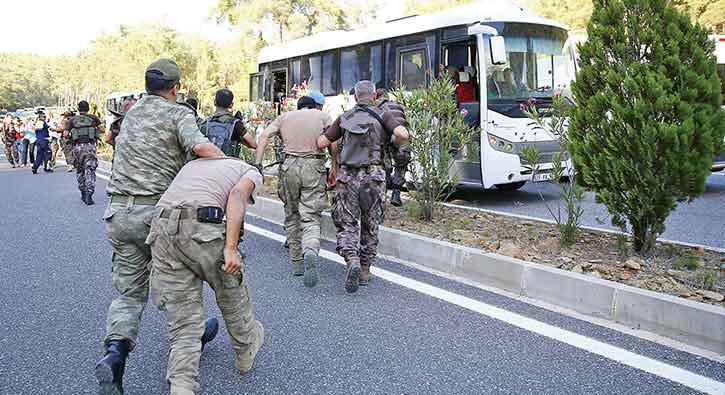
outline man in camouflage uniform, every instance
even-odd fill
[[[314,287],[320,281],[317,266],[320,244],[320,221],[322,212],[327,206],[325,155],[317,146],[317,137],[331,124],[332,120],[328,113],[321,111],[324,104],[324,97],[321,93],[312,91],[308,96],[302,98],[298,101],[304,108],[282,114],[261,134],[256,154],[256,165],[261,172],[265,148],[273,136],[280,136],[284,147],[285,158],[280,167],[279,179],[285,210],[285,228],[288,234],[289,252],[294,276],[304,276],[303,282],[306,287]]]
[[[139,325],[149,292],[149,264],[151,260],[151,250],[145,243],[148,236],[155,205],[184,164],[194,155],[200,157],[220,157],[224,155],[200,133],[191,110],[176,103],[181,75],[178,65],[170,59],[161,59],[152,63],[146,70],[145,83],[148,94],[129,110],[125,117],[116,141],[111,180],[107,187],[109,202],[103,216],[107,234],[113,248],[113,265],[112,269],[113,285],[119,294],[109,307],[105,340],[106,353],[96,366],[96,374],[102,394],[122,394],[122,381],[127,355],[136,345]]]
[[[402,206],[401,194],[401,190],[405,185],[407,168],[411,159],[411,150],[408,144],[397,146],[390,144],[386,159],[386,169],[387,185],[392,191],[390,203],[396,207]],[[376,93],[376,105],[384,111],[389,112],[395,117],[399,119],[402,125],[408,126],[404,108],[396,102],[389,99],[386,89],[378,89]]]
[[[244,145],[252,149],[256,149],[257,145],[252,134],[247,131],[240,119],[236,117],[231,111],[233,104],[234,97],[233,92],[228,89],[219,89],[215,95],[214,104],[216,108],[214,113],[203,123],[200,129],[205,136],[228,156],[238,157],[239,152],[234,152],[233,148],[233,144],[241,142]]]
[[[66,172],[71,172],[75,170],[74,160],[73,155],[73,143],[70,134],[64,133],[63,134],[60,139],[61,147],[68,168]],[[75,111],[71,110],[67,110],[63,115],[62,125],[65,125],[72,118],[76,115]]]
[[[82,100],[78,105],[79,114],[65,121],[63,126],[64,136],[70,137],[72,144],[72,156],[75,160],[74,165],[77,175],[78,187],[81,193],[81,200],[87,205],[94,205],[92,197],[95,191],[96,171],[98,164],[97,151],[96,147],[97,141],[103,133],[103,124],[101,120],[93,114],[89,114],[90,107],[88,102]]]
[[[0,128],[0,137],[5,147],[6,156],[12,167],[20,166],[20,159],[18,150],[16,144],[16,129],[11,115],[7,114]]]
[[[151,299],[166,315],[170,342],[167,369],[167,380],[174,395],[193,395],[199,392],[199,361],[203,344],[201,339],[204,329],[203,282],[207,282],[214,291],[217,304],[222,313],[236,357],[236,367],[242,375],[251,370],[255,358],[264,340],[264,327],[254,317],[248,288],[244,276],[244,258],[238,251],[247,202],[254,204],[253,193],[262,187],[262,176],[257,170],[239,159],[226,157],[194,160],[185,165],[159,201],[147,242],[152,250]]]
[[[361,282],[364,286],[369,279],[370,268],[377,254],[378,236],[378,227],[383,222],[386,190],[384,161],[388,143],[400,146],[407,142],[409,134],[402,121],[392,113],[384,111],[374,105],[375,95],[375,87],[372,82],[364,80],[357,83],[355,89],[356,106],[343,114],[318,138],[318,148],[323,149],[342,139],[339,157],[333,154],[333,166],[330,179],[335,183],[335,192],[332,215],[337,231],[337,252],[347,261],[346,290],[351,293],[356,291]]]

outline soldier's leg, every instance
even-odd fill
[[[136,205],[129,208],[124,204],[110,204],[104,213],[107,235],[112,244],[113,258],[112,283],[118,294],[109,307],[108,311],[106,336],[104,340],[106,344],[113,340],[129,340],[131,350],[135,347],[140,319],[148,299],[149,287],[149,271],[148,266],[151,259],[150,248],[144,243],[149,232],[149,224],[154,212],[154,206],[144,206]]]
[[[244,257],[240,257],[242,264],[242,269],[239,275],[229,274],[223,271],[224,260],[223,255],[224,242],[223,225],[220,225],[218,230],[212,230],[206,225],[196,233],[201,234],[205,237],[196,237],[192,235],[192,242],[184,246],[184,254],[188,256],[194,256],[204,278],[215,292],[216,301],[224,319],[232,346],[236,354],[236,364],[241,373],[245,373],[251,369],[254,359],[264,340],[264,330],[262,324],[255,320],[248,287],[244,278]],[[203,243],[195,242],[194,238],[207,240],[214,239]]]
[[[296,159],[290,157],[285,163],[280,174],[280,182],[282,186],[280,192],[284,194],[285,224],[285,228],[287,232],[287,239],[289,247],[289,254],[293,267],[293,274],[297,276],[302,275],[302,264],[303,254],[301,242],[301,229],[299,208],[299,204],[301,184],[299,177],[299,170],[297,166]]]
[[[88,144],[87,149],[87,155],[85,159],[85,175],[84,179],[85,183],[85,188],[89,195],[89,199],[94,194],[96,181],[96,170],[98,166],[98,161],[95,144]]]
[[[59,147],[57,138],[53,138],[51,141],[50,147],[51,149],[51,153],[49,163],[50,167],[55,167],[57,155]]]
[[[83,144],[76,144],[74,147],[74,156],[76,159],[76,176],[77,180],[78,188],[81,192],[86,192],[85,167],[86,156],[82,148]]]
[[[333,210],[333,220],[337,229],[337,252],[346,259],[347,269],[345,283],[346,292],[352,293],[357,291],[359,284],[359,278],[361,270],[359,254],[360,238],[360,228],[359,224],[360,212],[360,185],[362,172],[358,171],[351,172],[340,168],[335,189],[336,193]]]
[[[170,394],[196,394],[200,391],[199,367],[202,345],[201,339],[204,332],[203,290],[202,279],[182,261],[186,259],[176,246],[181,243],[174,235],[170,235],[163,229],[171,220],[162,220],[156,223],[148,239],[152,246],[152,272],[150,282],[152,299],[161,311],[165,312],[169,337],[169,349],[166,378],[170,385]]]
[[[16,143],[12,143],[11,146],[11,153],[14,160],[14,164],[17,166],[20,166],[20,157],[18,147]]]
[[[6,157],[9,163],[14,167],[15,165],[14,158],[12,154],[12,150],[9,143],[5,143],[5,149]]]
[[[322,211],[327,207],[326,182],[326,169],[322,160],[312,159],[314,160],[306,160],[302,170],[302,179],[303,185],[301,189],[299,208],[302,231],[302,248],[304,253],[305,265],[305,277],[304,282],[306,286],[311,287],[315,286],[319,281],[319,274],[317,269],[317,265],[320,246],[320,224]]]
[[[361,188],[361,225],[360,256],[361,264],[363,271],[361,275],[361,285],[366,285],[369,280],[369,268],[374,262],[377,254],[378,238],[378,232],[379,226],[384,222],[384,216],[386,189],[385,183],[381,175],[372,174],[364,183]]]

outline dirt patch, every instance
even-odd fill
[[[645,289],[664,293],[700,302],[709,303],[725,307],[725,253],[658,242],[647,256],[634,255],[631,250],[630,240],[610,233],[582,230],[575,244],[568,248],[561,248],[558,239],[558,230],[551,224],[462,209],[445,207],[439,210],[433,223],[417,219],[415,205],[409,202],[404,207],[398,208],[387,205],[384,226],[520,259],[561,269],[568,270]],[[265,183],[265,196],[277,199],[277,184],[275,178],[268,178]]]

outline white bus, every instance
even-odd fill
[[[452,9],[433,14],[400,19],[354,31],[325,32],[277,46],[266,47],[259,53],[258,72],[250,77],[250,100],[278,101],[289,93],[293,86],[306,82],[310,89],[319,90],[328,97],[327,111],[337,116],[348,104],[347,94],[358,80],[369,79],[379,88],[390,89],[400,85],[412,89],[426,86],[440,71],[440,66],[457,71],[465,91],[456,96],[461,107],[468,110],[467,122],[481,130],[479,140],[465,148],[456,162],[454,170],[463,185],[509,190],[519,188],[532,178],[521,157],[524,146],[536,146],[542,157],[541,175],[535,181],[545,180],[553,154],[562,151],[557,137],[533,129],[519,105],[534,97],[541,108],[550,104],[555,93],[570,96],[570,85],[575,75],[575,52],[566,27],[558,23],[541,17],[508,1],[490,1],[482,4]],[[505,43],[505,50],[496,44]],[[500,59],[492,59],[497,53]]]

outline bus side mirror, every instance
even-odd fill
[[[505,42],[503,36],[490,36],[491,61],[493,65],[503,65],[507,63],[507,58]]]

